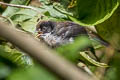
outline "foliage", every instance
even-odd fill
[[[80,0],[76,0],[78,1],[77,4],[78,10],[77,8],[78,15],[78,19],[82,22],[88,24],[94,24],[95,25],[104,21],[110,17],[117,8],[119,4],[117,0],[91,0],[93,1],[85,0],[86,1]]]
[[[104,39],[110,42],[115,49],[119,50],[119,44],[120,42],[119,37],[120,33],[119,28],[120,15],[119,14],[120,10],[119,5],[119,0],[59,0],[37,0],[42,4],[38,7],[32,7],[39,11],[39,12],[35,11],[31,9],[27,9],[12,7],[7,7],[4,12],[1,12],[3,16],[11,20],[12,21],[11,23],[17,28],[30,33],[35,36],[35,31],[37,23],[38,25],[39,20],[45,20],[62,21],[71,20],[81,25],[90,27],[91,26],[96,26],[96,29],[99,35],[103,37],[103,39]],[[38,65],[36,67],[36,63],[33,63],[34,60],[33,60],[25,53],[7,41],[1,38],[0,39],[0,79],[15,80],[34,80],[32,79],[39,80],[56,80],[57,78],[56,76],[52,74],[40,65],[39,64],[39,68]],[[94,58],[82,51],[82,49],[91,45],[91,40],[85,37],[77,37],[74,43],[61,46],[56,49],[55,50],[61,55],[76,65],[79,62],[78,59],[86,64],[91,70],[91,71],[95,71],[97,67],[106,67],[108,68],[105,75],[105,80],[119,80],[119,61],[120,57],[119,52],[115,51],[115,55],[113,57],[110,61],[108,65],[104,63],[97,62]],[[9,3],[15,4],[26,5],[31,6],[30,1],[33,2],[30,0],[11,0],[11,2]],[[100,57],[102,58],[105,56],[103,55]],[[82,52],[80,55],[80,49]],[[40,17],[44,15],[44,17]],[[96,46],[97,45],[93,46],[96,47]],[[94,70],[91,69],[95,68],[94,69]]]
[[[98,32],[102,37],[108,41],[110,41],[113,46],[117,49],[119,49],[119,42],[120,44],[119,40],[120,41],[119,37],[120,31],[119,32],[120,22],[119,24],[120,19],[119,18],[120,6],[111,17],[112,18],[110,18],[104,22],[96,26],[96,28]]]
[[[43,67],[42,66],[38,67],[38,65],[24,70],[23,69],[19,69],[15,70],[14,71],[12,74],[8,79],[9,80],[57,80],[57,77],[56,77],[52,74],[49,72]]]
[[[120,18],[119,19],[120,15],[119,14],[120,10],[120,6],[111,17],[112,18],[110,18],[104,22],[96,26],[96,28],[98,32],[101,36],[112,44],[115,49],[119,50],[120,44],[119,46],[120,40],[119,36],[120,34],[119,28],[120,26],[120,22],[119,24]],[[119,62],[120,58],[118,57],[120,57],[119,52],[115,52],[114,54],[115,54],[113,58],[110,63],[110,67],[111,66],[107,71],[107,73],[105,79],[106,80],[119,80],[119,74],[120,76],[119,71],[119,64],[120,66]]]

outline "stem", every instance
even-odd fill
[[[0,2],[1,5],[4,5],[13,7],[22,8],[31,9],[39,13],[42,13],[40,11],[33,7],[29,6],[22,5],[10,4],[2,2]]]

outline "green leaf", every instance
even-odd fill
[[[77,9],[78,19],[82,22],[86,24],[90,24],[95,25],[105,21],[106,20],[110,17],[117,8],[119,5],[118,1],[116,0],[77,0]]]
[[[111,43],[114,48],[119,49],[120,49],[120,37],[119,39],[120,33],[120,15],[119,14],[120,10],[120,6],[116,11],[111,17],[112,18],[110,18],[104,22],[96,26],[96,28],[100,36],[104,38],[102,39],[104,39]]]
[[[72,17],[73,16],[68,16],[70,20],[71,20],[76,23],[80,25],[87,26],[92,26],[92,24],[86,24],[82,22],[76,18]]]
[[[39,66],[35,66],[24,70],[22,69],[18,69],[14,72],[13,73],[7,80],[58,80],[58,78],[56,77],[51,73],[47,71],[44,67],[41,66],[37,67]]]
[[[49,12],[50,16],[57,18],[67,18],[67,16],[65,14],[61,13],[53,7],[56,5],[45,5],[44,3],[42,7],[45,13],[45,11]]]
[[[31,58],[27,55],[26,55],[23,53],[15,49],[11,49],[8,45],[0,45],[0,56],[6,59],[7,59],[13,63],[14,63],[18,66],[25,67],[27,67],[33,64]]]
[[[28,31],[32,33],[35,33],[36,27],[37,23],[38,24],[37,20],[39,19],[40,15],[36,15],[35,17],[31,18],[31,19],[20,23],[20,24],[23,30],[24,29],[26,31]],[[18,18],[17,17],[17,19],[18,19]],[[18,23],[19,23],[19,22],[18,21]]]
[[[18,22],[25,22],[23,21],[27,20],[31,19],[37,15],[37,12],[34,11],[29,9],[22,9],[20,10],[13,15],[11,17],[12,20]]]
[[[98,62],[93,59],[88,56],[90,55],[88,55],[84,52],[80,52],[80,55],[86,60],[90,63],[96,66],[101,67],[109,67],[107,64]]]
[[[112,44],[112,48],[113,47],[116,49],[120,49],[120,36],[119,38],[120,34],[120,13],[119,15],[120,11],[120,6],[115,12],[109,19],[102,23],[96,26],[96,28],[100,36],[101,36]],[[119,77],[120,73],[119,75],[120,69],[119,65],[120,67],[120,61],[119,63],[120,59],[120,53],[116,52],[115,51],[114,55],[110,61],[109,64],[110,67],[108,68],[106,74],[105,75],[105,79],[103,80],[119,80]]]
[[[20,27],[26,31],[28,31],[34,33],[35,31],[36,26],[38,22],[37,21],[40,17],[41,14],[39,14],[36,12],[30,9],[22,9],[20,10],[11,16],[12,21],[13,19],[14,24],[18,24],[22,26]]]

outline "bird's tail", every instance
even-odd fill
[[[88,31],[88,36],[89,34],[90,38],[98,42],[102,45],[106,46],[106,47],[110,46],[110,43],[105,40],[95,32],[93,31]]]

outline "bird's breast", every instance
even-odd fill
[[[60,36],[54,35],[50,33],[46,33],[41,35],[40,36],[39,38],[44,40],[43,41],[49,45],[49,46],[56,47],[58,46],[67,44],[75,42],[73,41],[75,40],[71,37],[66,39]]]

